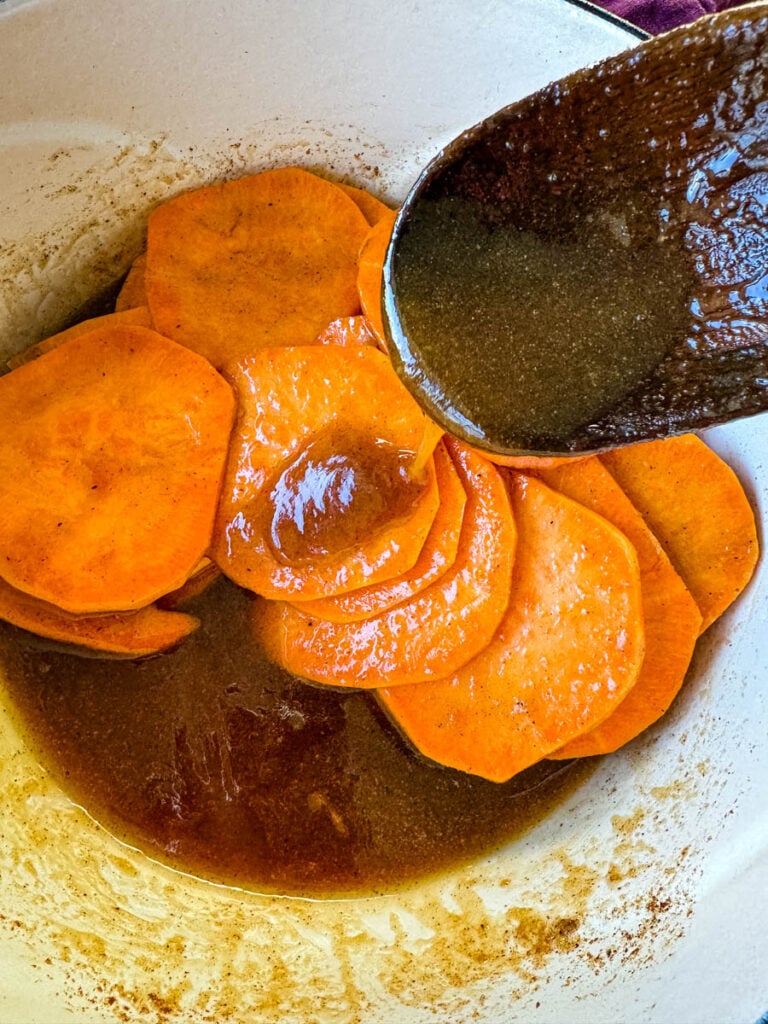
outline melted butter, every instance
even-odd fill
[[[407,515],[418,499],[427,480],[424,473],[414,477],[410,471],[414,453],[398,451],[389,444],[377,443],[369,436],[346,433],[324,435],[312,443],[281,471],[269,497],[271,516],[270,538],[275,552],[288,563],[319,557],[336,555],[359,544],[385,520],[391,522]]]

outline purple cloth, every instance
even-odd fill
[[[619,16],[652,34],[659,33],[673,28],[678,25],[694,20],[700,16],[740,5],[745,0],[595,0],[597,5]]]

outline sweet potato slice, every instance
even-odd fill
[[[381,307],[383,282],[383,267],[387,249],[396,217],[396,211],[389,211],[388,215],[381,218],[369,231],[360,249],[357,285],[361,307],[371,327],[378,337],[382,347],[387,347]]]
[[[614,450],[602,456],[604,463],[648,524],[696,601],[702,614],[702,633],[736,599],[751,578],[759,553],[754,513],[739,481],[732,469],[695,435],[690,434]]]
[[[458,553],[453,565],[440,578],[408,600],[382,613],[358,622],[339,624],[319,619],[286,602],[264,602],[254,608],[254,628],[269,657],[293,673],[316,682],[343,687],[376,688],[384,685],[398,687],[439,677],[457,669],[488,644],[507,607],[517,535],[503,478],[492,465],[453,439],[446,440],[467,495]]]
[[[452,675],[418,685],[382,689],[378,698],[415,747],[432,760],[493,781],[504,781],[600,723],[614,711],[636,682],[644,652],[640,575],[637,557],[627,538],[600,516],[554,491],[535,478],[514,474],[510,479],[512,505],[518,529],[518,546],[508,608],[493,639],[478,655]]]
[[[366,190],[361,188],[339,183],[338,187],[354,201],[365,217],[369,225],[372,226],[391,215],[391,208]]]
[[[357,257],[369,225],[357,205],[334,184],[296,167],[274,170],[182,194],[157,208],[149,218],[145,280],[149,307],[156,330],[205,356],[218,368],[262,347],[311,344],[319,333],[333,318],[355,315],[361,310],[356,289]]]
[[[553,469],[563,465],[569,465],[583,460],[589,456],[558,457],[520,456],[506,456],[501,454],[485,452],[479,448],[478,451],[495,464],[503,467],[534,473],[547,469]]]
[[[207,590],[222,574],[218,567],[209,557],[203,557],[183,585],[158,599],[157,604],[160,609],[175,610],[184,606]]]
[[[317,344],[350,347],[368,346],[377,347],[378,339],[371,329],[367,318],[363,316],[337,318],[333,321],[314,339]]]
[[[698,607],[658,542],[630,501],[598,458],[592,458],[542,472],[542,479],[555,490],[600,514],[625,534],[635,548],[639,560],[646,645],[645,655],[637,682],[614,712],[593,730],[572,740],[549,757],[558,759],[609,753],[633,739],[665,713],[684,681],[702,621]]]
[[[148,308],[145,306],[133,308],[119,313],[114,313],[92,318],[79,322],[60,332],[31,346],[7,361],[8,369],[15,369],[39,357],[66,342],[96,329],[118,325],[127,325],[151,327],[151,320]]]
[[[148,305],[145,285],[146,251],[136,257],[126,277],[116,298],[115,307],[116,312],[126,311],[133,308]]]
[[[235,403],[229,385],[204,359],[146,328],[115,325],[78,336],[0,379],[0,419],[5,427],[0,452],[0,576],[17,589],[76,614],[139,608],[181,585],[208,549]]]
[[[63,643],[71,644],[102,652],[134,658],[148,656],[178,645],[199,626],[199,620],[187,614],[161,610],[154,605],[134,611],[83,615],[74,615],[19,591],[0,579],[0,619],[40,636]]]
[[[335,597],[303,602],[299,607],[305,614],[338,623],[351,622],[379,614],[413,597],[446,572],[456,560],[466,500],[466,494],[454,465],[443,444],[439,444],[434,452],[435,466],[440,503],[436,516],[418,559],[412,568],[398,577],[373,586],[363,587]]]
[[[372,347],[304,346],[263,350],[237,363],[229,372],[241,403],[218,514],[212,556],[224,573],[240,584],[264,596],[309,599],[334,595],[400,575],[415,564],[438,510],[439,498],[431,453],[438,440],[425,416],[399,380],[385,355]],[[426,436],[431,446],[429,458],[413,470],[424,449]]]

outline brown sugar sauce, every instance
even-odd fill
[[[349,431],[327,433],[306,447],[282,469],[275,482],[265,509],[271,516],[270,535],[274,552],[287,563],[338,554],[360,542],[380,525],[406,516],[412,509],[426,484],[426,472],[413,479],[409,471],[412,453],[398,451],[392,446]]]
[[[202,618],[199,631],[173,652],[141,661],[110,660],[68,652],[0,623],[0,660],[20,728],[35,752],[68,794],[121,839],[174,867],[215,880],[263,891],[318,896],[380,892],[435,873],[496,848],[543,817],[583,778],[589,767],[543,762],[500,786],[444,768],[415,755],[387,719],[371,695],[310,686],[269,665],[251,637],[248,622],[256,598],[221,579],[189,608]]]

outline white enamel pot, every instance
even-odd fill
[[[768,1007],[768,856],[768,699],[768,578],[761,567],[745,595],[701,641],[686,688],[664,721],[601,766],[560,808],[505,850],[403,892],[365,900],[315,902],[254,895],[217,886],[177,873],[120,844],[62,793],[25,748],[5,711],[0,712],[0,1024],[110,1024],[114,1021],[417,1024],[428,1021],[560,1024],[750,1024]],[[481,117],[565,73],[635,43],[630,27],[566,0],[409,0],[303,3],[292,0],[4,0],[0,7],[0,337],[8,354],[41,337],[124,271],[139,249],[147,211],[161,198],[210,178],[287,162],[325,169],[397,201],[438,146]],[[763,522],[768,494],[768,417],[758,417],[708,432],[707,440],[735,466]]]

